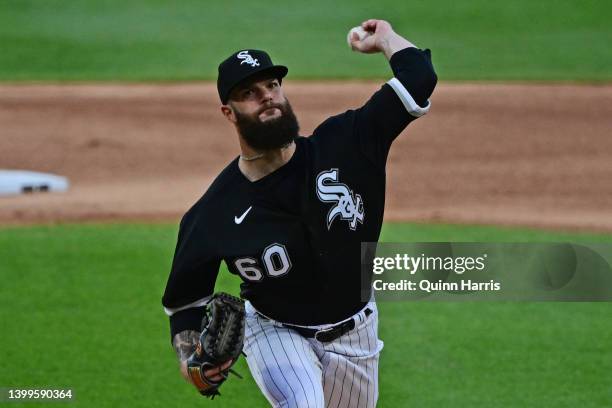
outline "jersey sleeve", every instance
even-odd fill
[[[390,63],[394,76],[386,83],[361,107],[355,110],[352,122],[352,135],[357,138],[362,153],[375,163],[384,166],[391,145],[394,140],[406,127],[410,122],[424,115],[428,112],[431,105],[428,99],[432,94],[437,82],[437,77],[432,64],[430,49],[422,50],[412,47],[398,51],[391,56]]]
[[[204,307],[212,296],[221,260],[215,256],[211,246],[206,240],[205,227],[193,209],[183,217],[180,226],[177,243],[170,273],[162,300],[164,310],[170,319],[171,339],[178,333],[185,330],[191,330],[200,331],[200,326],[204,311]]]

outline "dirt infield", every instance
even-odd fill
[[[612,231],[612,86],[440,84],[432,98],[432,109],[429,114],[410,125],[393,145],[388,166],[387,220],[401,220],[497,224]],[[0,224],[97,220],[176,220],[198,198],[219,171],[238,154],[238,142],[233,128],[221,117],[214,84],[169,85],[0,85],[0,169],[22,169],[57,173],[68,177],[73,185],[68,193],[42,193],[0,198]],[[362,103],[380,85],[372,82],[316,83],[292,83],[284,85],[306,136],[326,117]]]

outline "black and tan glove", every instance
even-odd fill
[[[231,370],[231,366],[237,361],[242,351],[244,343],[245,311],[244,300],[222,292],[214,295],[208,304],[206,312],[202,322],[202,331],[195,352],[187,362],[187,371],[192,381],[202,395],[213,398],[220,394],[218,390],[221,385],[227,378],[230,371],[237,374]],[[218,375],[207,377],[205,372],[217,367],[222,367]],[[214,378],[219,378],[215,382]]]

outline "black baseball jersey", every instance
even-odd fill
[[[230,272],[242,277],[241,296],[249,300],[262,314],[282,322],[303,325],[314,325],[338,322],[362,309],[360,243],[378,241],[383,219],[385,196],[385,164],[391,143],[409,123],[429,109],[429,99],[437,80],[431,63],[429,50],[409,48],[393,54],[390,63],[396,77],[384,85],[362,107],[331,117],[317,127],[311,137],[297,137],[295,153],[285,165],[252,183],[239,170],[237,157],[224,169],[201,198],[183,217],[172,267],[162,302],[171,318],[172,334],[187,329],[199,330],[203,301],[212,294],[221,261],[225,262]]]

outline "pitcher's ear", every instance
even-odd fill
[[[221,111],[223,115],[224,115],[226,119],[233,123],[237,123],[236,115],[235,115],[233,107],[231,105],[227,104],[228,105],[221,105]]]

